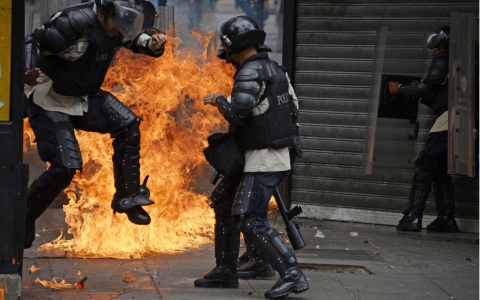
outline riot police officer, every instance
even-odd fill
[[[143,225],[150,224],[151,218],[141,206],[153,204],[146,183],[140,184],[139,150],[140,146],[139,117],[113,95],[100,89],[109,66],[117,51],[123,46],[137,53],[141,53],[154,57],[161,57],[167,37],[161,34],[151,36],[141,32],[144,17],[141,8],[136,1],[96,0],[91,2],[74,5],[56,13],[39,29],[26,37],[25,48],[27,69],[25,80],[25,92],[26,98],[25,111],[34,132],[40,158],[50,164],[47,170],[40,175],[28,188],[27,199],[25,248],[30,248],[35,238],[35,221],[48,207],[58,194],[68,186],[77,170],[82,170],[82,159],[79,145],[74,133],[74,129],[110,134],[113,139],[114,154],[112,158],[114,167],[115,194],[111,206],[114,212],[125,213],[132,223]]]
[[[265,298],[278,298],[306,291],[309,287],[308,283],[297,263],[294,253],[275,229],[270,228],[267,219],[269,201],[277,186],[291,168],[291,159],[289,147],[293,144],[298,104],[285,69],[274,61],[269,59],[264,42],[266,33],[258,27],[254,20],[245,16],[237,16],[221,24],[218,35],[222,48],[218,56],[237,67],[234,83],[230,98],[221,93],[209,94],[204,98],[204,103],[214,105],[229,123],[241,148],[245,154],[245,165],[242,173],[236,178],[223,178],[213,192],[211,198],[216,220],[215,231],[215,252],[216,264],[214,268],[195,281],[194,286],[208,288],[217,287],[238,288],[238,279],[265,272],[270,264],[281,276],[271,289],[265,293]],[[239,234],[242,230],[250,255],[250,262],[241,267],[237,272],[237,262],[239,247]]]
[[[451,175],[447,174],[448,166],[448,86],[449,58],[449,26],[435,29],[427,34],[427,46],[431,49],[435,49],[434,57],[426,77],[422,82],[406,85],[402,85],[397,82],[389,82],[389,90],[391,94],[401,94],[420,98],[422,103],[432,109],[437,118],[435,123],[431,129],[429,136],[416,162],[415,173],[409,197],[407,210],[397,226],[397,231],[421,231],[423,213],[428,196],[433,186],[436,205],[438,216],[432,223],[426,226],[427,231],[446,232],[458,232],[459,228],[454,218],[455,210],[454,186]]]

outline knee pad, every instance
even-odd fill
[[[135,122],[138,129],[138,117],[126,106],[115,97],[111,94],[107,92],[102,92],[104,93],[103,100],[104,101],[101,110],[102,114],[114,125],[120,128],[126,132],[128,132],[130,127]],[[131,127],[134,128],[135,126]]]
[[[253,207],[253,201],[255,200],[257,187],[257,179],[255,175],[251,174],[245,174],[242,178],[237,190],[232,210],[232,215],[241,217],[249,214]]]
[[[59,156],[59,160],[62,166],[68,169],[81,170],[83,164],[80,150],[78,142],[75,136],[73,127],[70,121],[70,116],[66,114],[58,112],[50,111],[46,111],[45,113],[49,120],[53,123],[54,131],[54,139],[57,152],[56,154]]]

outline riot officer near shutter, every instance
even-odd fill
[[[204,103],[214,105],[229,123],[241,148],[245,153],[245,164],[243,173],[236,178],[223,178],[211,195],[216,220],[215,231],[215,252],[216,264],[214,268],[195,281],[195,287],[213,288],[217,287],[238,288],[238,278],[252,277],[265,271],[269,264],[281,275],[271,290],[265,293],[265,298],[278,298],[306,291],[309,287],[308,283],[297,263],[294,253],[275,229],[270,228],[267,219],[269,201],[277,186],[291,168],[291,164],[294,158],[290,153],[290,147],[294,141],[298,102],[288,78],[285,68],[269,58],[266,52],[269,48],[263,45],[266,33],[258,27],[254,20],[245,16],[237,16],[223,23],[216,35],[221,43],[222,51],[217,55],[238,68],[234,77],[234,86],[229,98],[220,93],[210,94],[204,97]],[[250,258],[249,262],[237,270],[240,229],[243,233]]]
[[[126,214],[132,223],[143,225],[150,224],[151,218],[141,206],[153,204],[146,183],[140,184],[139,150],[140,146],[139,117],[113,95],[100,89],[109,66],[117,51],[123,46],[137,53],[141,53],[154,57],[161,57],[167,37],[162,34],[149,35],[141,32],[144,15],[138,1],[96,0],[93,2],[76,4],[56,13],[39,29],[27,36],[25,44],[26,60],[25,92],[26,98],[25,111],[35,135],[39,155],[42,160],[50,163],[49,168],[36,179],[28,189],[27,200],[25,248],[30,248],[35,238],[35,221],[48,207],[58,194],[68,186],[77,170],[82,170],[82,159],[79,145],[74,133],[74,129],[110,134],[113,139],[114,152],[113,156],[114,178],[116,191],[111,204],[113,211]]]
[[[427,231],[444,232],[458,232],[459,228],[454,218],[455,210],[454,186],[451,175],[447,174],[448,164],[448,83],[449,61],[449,27],[447,26],[428,33],[426,42],[428,47],[435,50],[434,56],[426,78],[419,83],[404,85],[394,82],[389,82],[389,90],[391,94],[401,94],[420,98],[422,103],[432,109],[437,117],[436,121],[430,131],[429,137],[424,146],[416,162],[414,175],[407,208],[396,229],[400,231],[421,231],[423,214],[428,196],[431,191],[433,182],[435,200],[438,216],[432,223],[426,226]]]

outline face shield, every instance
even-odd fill
[[[225,55],[221,40],[220,39],[220,27],[213,35],[211,38],[207,47],[207,58],[210,63],[219,59],[225,59]]]
[[[445,32],[440,29],[436,29],[436,30],[427,32],[425,40],[427,44],[427,48],[434,49],[438,47],[442,41],[448,42],[448,36]]]
[[[133,40],[140,32],[144,20],[144,16],[140,8],[134,4],[128,1],[116,1],[114,5],[115,7],[114,22],[116,27],[120,33],[124,36],[125,40]]]

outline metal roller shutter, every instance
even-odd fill
[[[372,175],[366,175],[362,169],[362,163],[373,62],[378,26],[386,26],[388,31],[383,73],[424,77],[431,60],[431,52],[423,49],[424,34],[429,30],[448,25],[451,12],[473,12],[478,16],[478,1],[326,1],[300,0],[285,2],[284,44],[283,63],[289,70],[300,105],[300,122],[305,154],[293,167],[289,185],[289,200],[291,204],[301,204],[306,216],[311,217],[395,225],[406,207],[413,171],[413,163],[427,138],[429,130],[435,120],[433,113],[426,107],[419,105],[418,119],[420,123],[419,138],[412,142],[405,138],[412,129],[399,126],[389,137],[398,156],[382,162]],[[478,232],[478,177],[473,180],[462,176],[453,176],[456,187],[456,216],[461,230]],[[434,218],[436,211],[432,192],[428,201],[424,223],[428,224]],[[409,150],[408,143],[413,143],[414,152]]]

